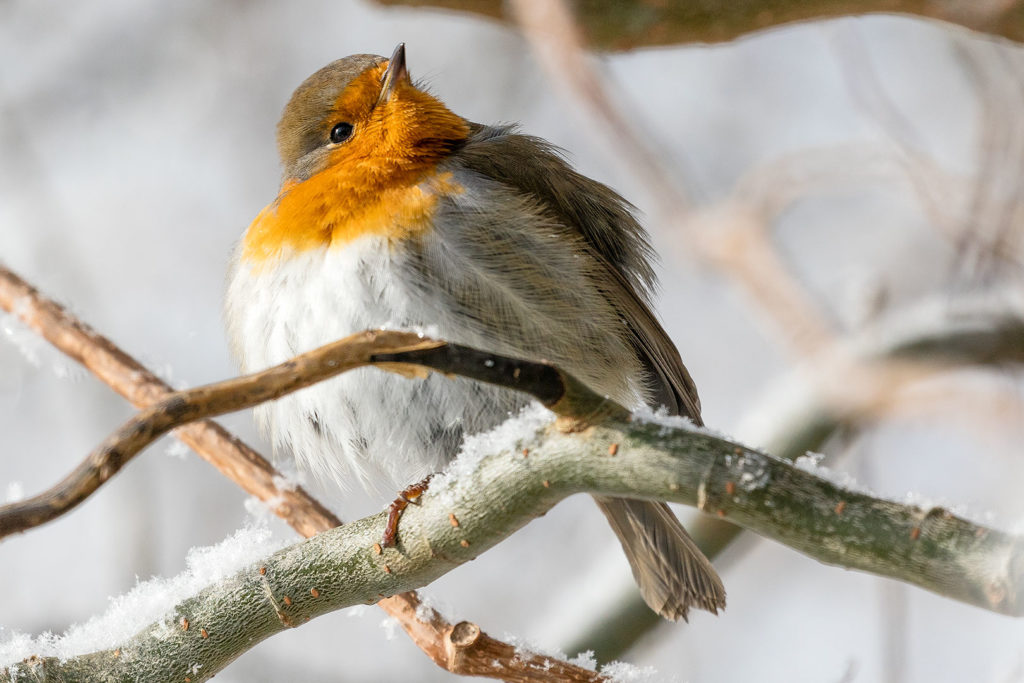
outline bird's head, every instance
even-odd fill
[[[406,65],[404,44],[399,44],[390,59],[375,55],[352,55],[329,64],[306,79],[293,94],[278,125],[277,139],[286,183],[301,182],[330,167],[370,169],[376,167],[375,172],[410,171],[433,164],[459,147],[469,134],[468,122],[450,111],[442,102],[412,83]]]

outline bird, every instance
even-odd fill
[[[231,348],[243,372],[258,371],[345,336],[368,329],[404,329],[514,358],[551,362],[598,393],[631,408],[656,407],[701,424],[699,396],[677,350],[652,310],[654,253],[634,207],[612,189],[574,170],[562,150],[511,125],[482,125],[459,116],[410,76],[403,43],[388,58],[361,53],[334,61],[308,77],[291,95],[277,127],[277,145],[284,171],[278,196],[257,215],[236,247],[229,271],[224,313]],[[363,367],[256,408],[256,422],[276,451],[290,452],[301,467],[346,489],[359,484],[375,495],[443,469],[455,457],[465,437],[495,427],[528,405],[528,398],[510,389],[434,374],[417,380]],[[725,591],[717,573],[665,502],[594,496],[623,548],[642,596],[650,608],[668,620],[685,619],[691,606],[715,613],[725,606]]]

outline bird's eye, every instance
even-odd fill
[[[353,130],[352,124],[345,122],[335,124],[330,133],[330,139],[332,143],[341,143],[351,137]]]

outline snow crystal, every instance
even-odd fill
[[[587,650],[567,660],[571,664],[588,670],[597,671],[597,663],[594,651],[592,650]]]
[[[484,457],[508,450],[519,450],[523,443],[532,441],[539,430],[554,420],[554,414],[538,403],[532,403],[526,407],[517,415],[510,418],[490,431],[466,437],[459,453],[446,469],[433,478],[430,485],[431,492],[445,497],[450,505],[459,497],[460,485],[471,485],[474,473]]]
[[[296,472],[285,472],[276,474],[272,477],[272,482],[277,489],[281,491],[296,491],[302,484],[301,479]]]
[[[658,676],[658,672],[651,666],[642,667],[624,662],[611,662],[600,669],[601,674],[608,677],[614,683],[655,683],[664,679]]]
[[[244,508],[249,516],[254,519],[259,520],[263,523],[267,523],[269,519],[277,519],[276,510],[281,504],[286,502],[284,496],[277,496],[263,500],[255,496],[249,496],[243,502]]]
[[[138,584],[126,594],[112,598],[106,612],[84,623],[71,626],[65,634],[58,635],[47,632],[35,638],[16,632],[4,634],[0,647],[0,666],[20,661],[31,655],[68,658],[89,652],[116,647],[150,624],[169,615],[177,604],[209,585],[235,573],[240,569],[281,548],[285,542],[273,539],[269,528],[264,525],[253,525],[237,531],[216,546],[194,548],[187,554],[185,571],[172,578],[154,578]]]
[[[386,640],[390,641],[396,638],[400,626],[398,620],[390,616],[383,619],[380,623],[380,628],[384,631]]]
[[[536,656],[541,656],[562,661],[590,670],[596,670],[596,660],[592,651],[586,651],[571,659],[563,652],[557,648],[542,646],[533,641],[506,633],[503,637],[505,641],[513,646],[517,658],[524,660]]]
[[[844,490],[873,496],[877,495],[867,487],[859,483],[851,474],[820,464],[824,460],[824,455],[817,453],[809,452],[795,459],[794,464],[795,468],[809,473],[827,481]]]
[[[956,516],[979,525],[993,527],[1002,525],[996,514],[990,510],[975,510],[960,502],[951,501],[942,497],[936,497],[913,491],[904,491],[901,496],[890,491],[877,492],[858,481],[851,474],[822,465],[823,455],[809,452],[793,461],[796,468],[821,478],[846,491],[852,492],[901,503],[908,506],[912,506],[924,511],[940,508],[947,510]]]
[[[963,502],[954,501],[942,496],[931,496],[915,491],[905,491],[901,502],[910,506],[914,506],[926,511],[936,508],[941,508],[958,517],[978,525],[1004,529],[1012,533],[1018,533],[1020,529],[1016,529],[991,509],[975,509]]]
[[[172,436],[169,440],[166,448],[164,452],[167,456],[179,459],[186,459],[191,452],[191,449],[179,439]]]
[[[510,634],[504,634],[503,639],[513,646],[517,657],[521,659],[525,659],[535,656],[542,656],[563,661],[581,668],[593,671],[598,670],[595,656],[593,651],[585,651],[571,658],[556,648],[548,648]],[[632,664],[621,662],[612,662],[601,667],[599,673],[608,677],[616,683],[655,683],[662,680],[653,667],[639,667]]]
[[[37,367],[41,367],[40,350],[45,343],[40,336],[31,331],[16,315],[3,313],[0,317],[0,331],[22,354],[30,364]],[[15,311],[18,307],[18,302],[16,302]]]
[[[431,605],[427,604],[427,600],[423,600],[420,604],[417,605],[415,612],[415,618],[421,622],[429,622],[434,618],[436,611]]]
[[[798,468],[812,473],[819,468],[820,468],[825,456],[823,454],[809,451],[796,458],[794,465]]]
[[[409,323],[398,320],[390,320],[377,329],[395,331],[411,332],[422,338],[426,338],[436,340],[442,340],[445,338],[440,334],[440,329],[436,324],[422,325],[410,325]]]
[[[660,407],[653,409],[645,405],[641,405],[632,411],[633,421],[638,424],[654,424],[673,429],[679,428],[691,430],[695,430],[699,429],[690,418],[680,415],[669,414],[664,407]]]
[[[304,485],[304,479],[300,472],[294,470],[294,461],[281,463],[286,469],[272,477],[272,483],[282,494],[263,500],[254,496],[246,498],[243,504],[247,512],[252,518],[264,521],[277,516],[276,511],[280,505],[287,502],[282,492],[294,491]]]
[[[20,501],[24,499],[23,483],[19,481],[12,481],[7,484],[4,498],[4,502],[8,503],[12,503]]]
[[[670,415],[664,407],[660,407],[654,410],[644,404],[632,411],[632,419],[635,424],[652,424],[662,426],[660,436],[666,436],[672,430],[682,429],[686,431],[693,432],[728,441],[746,447],[731,436],[703,425],[697,425],[688,417],[680,415]]]
[[[902,502],[908,505],[926,509],[942,505],[941,501],[939,501],[932,497],[919,492],[909,491],[905,491]],[[952,511],[956,514],[955,510],[950,510]],[[962,508],[964,506],[957,506]]]
[[[763,458],[759,457],[748,457],[742,453],[738,455],[730,454],[725,456],[725,464],[732,469],[739,472],[738,482],[741,489],[748,492],[760,489],[766,486],[770,480],[769,471]]]
[[[344,611],[347,616],[359,618],[364,617],[368,613],[370,606],[363,604],[359,604],[346,608]]]
[[[77,362],[66,356],[48,344],[43,337],[33,331],[21,321],[19,315],[28,305],[26,299],[15,302],[12,314],[0,313],[0,337],[4,337],[19,350],[28,363],[38,368],[47,363],[59,379],[79,379],[87,373]]]
[[[438,612],[445,614],[450,621],[457,622],[458,618],[454,617],[451,605],[443,601],[439,601],[436,597],[427,593],[421,589],[418,593],[420,599],[420,603],[416,609],[415,615],[418,620],[425,622],[430,621],[435,615]]]

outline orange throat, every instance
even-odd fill
[[[278,259],[286,252],[341,247],[364,235],[376,235],[395,240],[407,238],[429,226],[439,198],[463,191],[448,172],[438,172],[437,167],[470,132],[469,125],[437,99],[407,83],[400,86],[387,101],[374,106],[384,65],[357,78],[335,105],[339,113],[330,115],[341,120],[353,120],[351,112],[360,107],[367,112],[356,120],[356,133],[350,141],[330,151],[323,168],[304,180],[286,179],[278,197],[255,218],[243,240],[241,258],[255,265]]]
[[[247,231],[242,244],[242,259],[255,265],[277,260],[287,252],[343,247],[362,236],[375,235],[394,240],[405,239],[428,227],[441,196],[461,193],[461,188],[453,181],[450,172],[425,174],[405,182],[368,183],[357,174],[331,167],[302,182],[286,181],[278,198],[260,212]]]

